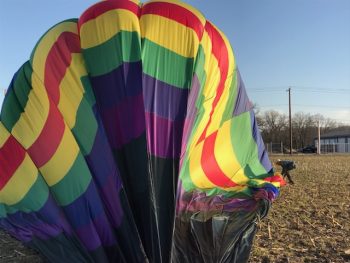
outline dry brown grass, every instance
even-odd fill
[[[271,160],[275,162],[277,158],[294,160],[298,168],[290,173],[296,185],[288,185],[283,188],[280,196],[273,205],[268,217],[259,223],[259,230],[256,236],[251,256],[250,263],[263,262],[318,262],[350,262],[350,256],[344,252],[350,248],[350,155],[337,156],[327,155],[319,156],[315,155],[287,156],[272,156]]]

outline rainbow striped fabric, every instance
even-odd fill
[[[280,175],[274,173],[258,129],[251,103],[248,98],[228,40],[226,36],[193,7],[175,0],[156,0],[141,4],[137,1],[111,0],[97,3],[89,8],[77,19],[66,20],[55,25],[44,34],[35,47],[30,58],[13,77],[1,110],[0,135],[0,227],[18,239],[39,251],[51,262],[242,262],[248,258],[257,218],[264,216],[284,183]]]

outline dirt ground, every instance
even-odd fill
[[[3,263],[18,263],[16,262],[25,263],[39,263],[44,262],[44,261],[36,251],[28,248],[23,245],[22,243],[11,237],[2,231],[0,229],[0,262]]]
[[[271,160],[275,162],[278,158],[289,159],[296,161],[297,169],[291,172],[295,184],[286,186],[282,188],[280,197],[274,203],[267,218],[259,222],[259,230],[256,236],[249,263],[288,262],[294,263],[309,262],[317,263],[328,262],[350,262],[350,155],[338,156],[327,155],[321,156],[312,155],[286,156],[271,156]],[[43,262],[42,258],[33,250],[27,248],[17,241],[0,231],[0,263],[25,262],[36,263]]]
[[[312,262],[316,263],[329,262],[350,262],[350,155],[338,156],[327,155],[321,156],[314,155],[292,156],[270,156],[273,162],[278,158],[295,160],[297,168],[291,172],[295,185],[288,185],[281,189],[281,195],[274,203],[267,218],[259,222],[259,231],[256,236],[249,263],[266,262]]]

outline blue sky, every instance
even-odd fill
[[[226,34],[232,45],[240,71],[246,86],[249,97],[252,101],[260,106],[261,110],[273,109],[287,114],[288,98],[286,90],[288,86],[292,86],[292,96],[293,112],[302,111],[312,113],[320,113],[330,118],[345,122],[350,124],[350,0],[206,0],[187,0],[186,2],[200,10],[203,14]],[[15,71],[28,59],[32,49],[43,33],[53,25],[62,20],[76,17],[97,0],[59,0],[55,1],[39,0],[0,0],[0,88],[7,88]],[[0,95],[0,105],[3,99],[3,91]]]

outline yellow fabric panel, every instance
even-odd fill
[[[202,47],[205,55],[204,66],[204,70],[208,75],[208,71],[210,67],[209,65],[211,61],[210,56],[212,56],[212,46],[211,40],[209,36],[207,31],[204,31],[203,34],[201,42]]]
[[[190,166],[190,173],[191,179],[194,185],[199,188],[205,189],[217,187],[211,182],[210,182],[203,170],[201,164],[201,158],[203,150],[204,142],[202,142],[196,146],[190,154],[189,158]]]
[[[140,35],[140,29],[138,17],[130,11],[123,9],[115,9],[102,14],[94,19],[88,21],[81,26],[80,31],[80,35],[85,36],[81,40],[81,47],[84,49],[90,48],[101,44],[105,42],[114,36],[121,31],[137,31]],[[98,25],[103,25],[103,31],[98,29]],[[97,32],[100,34],[94,33],[90,32]]]
[[[221,189],[227,192],[241,192],[248,189],[250,187],[246,186],[242,186],[241,185],[233,187],[232,187]]]
[[[28,154],[26,154],[24,159],[21,164],[17,169],[10,179],[0,192],[0,203],[3,203],[7,205],[13,205],[20,201],[27,193],[36,181],[38,175],[38,171],[36,167],[30,158]]]
[[[49,161],[43,166],[39,168],[45,180],[49,186],[52,186],[59,182],[68,172],[74,163],[76,159],[79,152],[78,146],[68,126],[65,126],[65,130],[61,141],[55,153]]]
[[[275,182],[265,181],[261,179],[251,179],[251,181],[258,185],[262,185],[266,183],[268,183],[274,185],[274,186],[280,188],[278,187],[282,187],[281,186],[279,182]]]
[[[58,107],[64,118],[66,123],[71,129],[75,126],[76,118],[77,111],[83,96],[84,90],[80,78],[85,75],[87,75],[84,65],[83,59],[81,54],[73,53],[71,63],[69,67],[66,71],[66,73],[60,84],[60,99]]]
[[[188,10],[194,14],[201,22],[203,26],[205,25],[206,21],[206,20],[202,13],[195,8],[190,5],[187,4],[181,1],[177,0],[173,0],[169,1],[165,0],[152,0],[154,1],[149,1],[144,5],[146,5],[150,3],[159,2],[175,4],[184,8]]]
[[[7,130],[0,121],[0,149],[1,149],[10,136],[10,134]]]
[[[151,41],[172,51],[180,55],[185,57],[192,58],[196,56],[198,50],[199,44],[199,40],[197,35],[194,30],[179,23],[173,20],[157,15],[147,14],[142,16],[140,20],[141,36],[142,38],[146,38]],[[160,34],[160,32],[172,32],[166,35]]]
[[[223,92],[216,106],[213,110],[213,113],[211,121],[208,127],[207,132],[208,135],[216,131],[220,128],[222,117],[226,108],[227,101],[229,100],[230,91],[230,87],[232,80],[232,75],[226,80],[229,80],[225,82],[228,83],[228,86],[225,85]]]
[[[281,188],[281,184],[278,182],[268,182],[273,185],[274,185],[274,186],[279,188],[280,186]],[[265,182],[266,184],[266,181]]]
[[[133,2],[138,5],[140,4],[140,1],[138,0],[131,0],[129,1]]]
[[[45,62],[50,51],[52,47],[55,43],[60,35],[64,32],[71,32],[77,34],[78,34],[78,32],[77,23],[70,21],[66,21],[68,22],[63,22],[55,26],[41,39],[36,48],[34,52],[33,62],[32,66],[34,71],[38,74],[39,78],[43,80],[44,79],[45,69]],[[40,52],[35,52],[38,51]]]
[[[218,61],[212,53],[212,45],[209,36],[205,31],[202,41],[202,45],[205,55],[204,72],[205,70],[207,77],[203,89],[202,94],[204,98],[202,106],[199,110],[204,112],[203,118],[201,120],[194,134],[193,133],[193,138],[192,143],[194,144],[190,149],[197,144],[197,142],[206,126],[209,120],[210,113],[212,108],[212,104],[215,98],[216,93],[216,89],[219,83],[220,79],[220,72],[218,66]],[[209,135],[208,131],[206,135]]]
[[[215,143],[214,152],[215,158],[219,166],[224,173],[229,178],[234,182],[238,184],[244,185],[249,179],[244,173],[244,169],[243,169],[238,161],[234,152],[234,147],[231,140],[231,136],[230,132],[233,120],[230,120],[225,122],[217,133],[217,137]]]
[[[204,71],[206,72],[206,80],[202,93],[205,99],[205,101],[213,101],[215,97],[217,89],[218,84],[219,85],[221,74],[218,66],[218,62],[216,58],[212,53],[212,44],[207,32],[205,32],[203,36],[202,45],[205,55]]]
[[[20,144],[27,150],[36,140],[40,134],[46,122],[48,116],[49,110],[49,100],[45,89],[41,81],[33,71],[32,78],[32,85],[33,89],[30,91],[26,105],[24,111],[17,122],[14,126],[11,132]]]
[[[217,29],[220,33],[222,37],[224,40],[228,55],[228,66],[229,64],[228,70],[227,77],[225,81],[224,88],[223,92],[218,103],[214,109],[213,116],[210,124],[207,131],[207,134],[210,134],[219,129],[220,127],[222,117],[226,108],[227,102],[229,99],[230,94],[230,90],[232,82],[233,76],[233,71],[235,67],[235,62],[231,46],[230,46],[228,41],[226,37]]]

